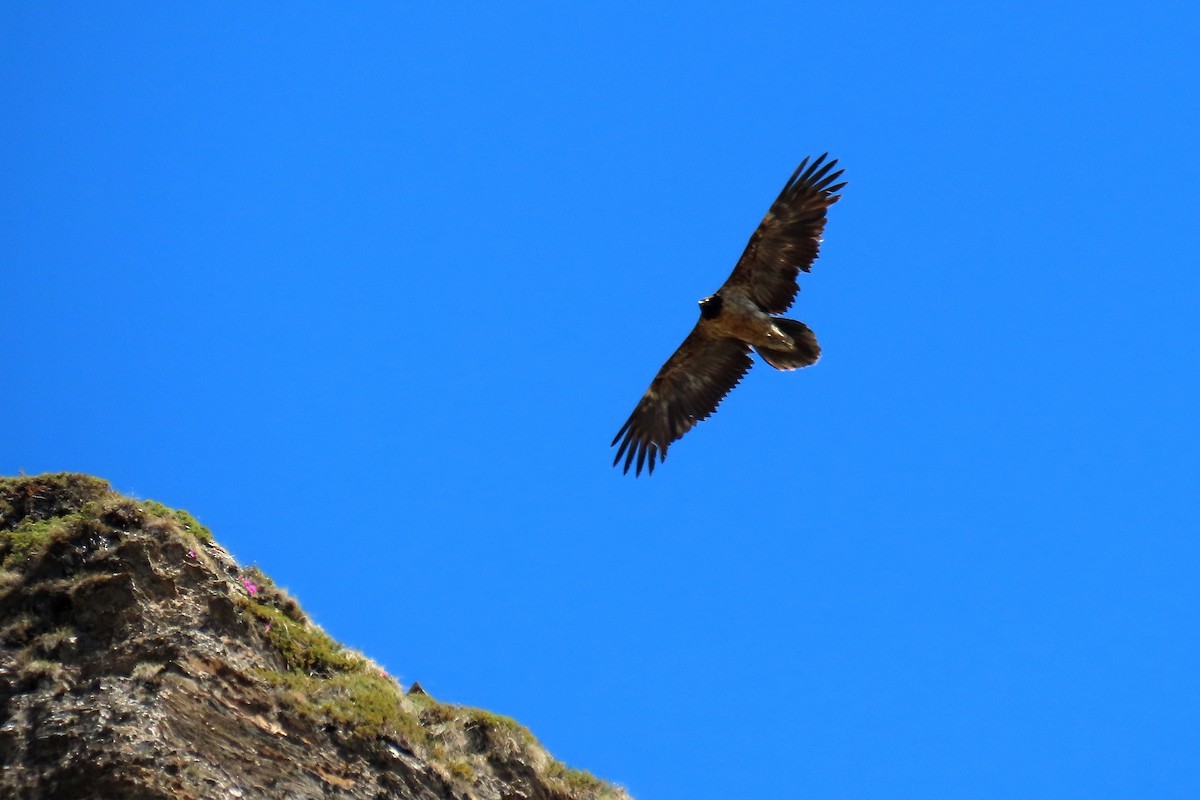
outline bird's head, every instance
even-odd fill
[[[712,319],[719,315],[721,310],[723,301],[719,294],[715,294],[698,301],[701,312],[701,316],[706,319]]]

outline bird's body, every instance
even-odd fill
[[[837,160],[826,162],[824,154],[810,164],[807,158],[798,167],[752,237],[729,278],[716,293],[700,301],[700,319],[687,338],[661,369],[612,444],[621,443],[613,464],[625,457],[625,472],[636,462],[636,475],[646,466],[652,474],[656,461],[664,461],[668,446],[712,413],[752,365],[751,348],[776,369],[791,370],[816,363],[821,353],[815,337],[804,323],[772,315],[786,311],[798,291],[797,276],[815,261],[828,207],[838,200],[843,183],[834,184],[843,171],[832,172]]]
[[[775,318],[765,312],[750,298],[735,290],[726,294],[718,293],[701,301],[701,324],[710,329],[714,334],[734,338],[756,347],[789,347],[794,343],[775,323]]]

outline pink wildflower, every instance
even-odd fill
[[[186,554],[190,558],[195,559],[197,555],[195,550],[193,549]]]
[[[256,584],[251,581],[244,576],[240,576],[240,580],[248,595],[251,597],[255,596],[259,588]]]

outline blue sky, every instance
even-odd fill
[[[1194,3],[1017,5],[940,3],[738,4],[353,4],[8,4],[0,9],[0,254],[5,357],[0,473],[72,470],[102,475],[123,491],[192,510],[236,554],[286,585],[327,630],[438,697],[516,716],[560,758],[627,786],[636,798],[994,798],[1195,797],[1200,790],[1200,589],[1196,236],[1200,189],[1200,13]],[[815,368],[782,375],[760,364],[649,480],[611,470],[608,444],[658,368],[695,322],[697,300],[718,288],[777,191],[803,156],[830,150],[851,182],[830,214],[822,255],[791,312],[817,331],[825,356]]]

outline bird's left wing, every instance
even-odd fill
[[[657,461],[664,461],[668,446],[713,412],[728,393],[741,379],[752,365],[749,345],[739,340],[716,335],[708,321],[702,319],[660,370],[626,422],[618,432],[611,444],[621,443],[613,462],[614,466],[625,456],[624,473],[636,461],[636,476],[646,464],[651,475]]]
[[[826,209],[839,199],[838,191],[846,185],[838,182],[843,170],[834,171],[837,159],[826,161],[826,153],[810,163],[806,157],[794,172],[750,239],[744,252],[722,289],[737,288],[749,293],[763,310],[773,314],[783,313],[791,304],[799,289],[797,281],[799,271],[808,272],[816,258],[826,220]]]

